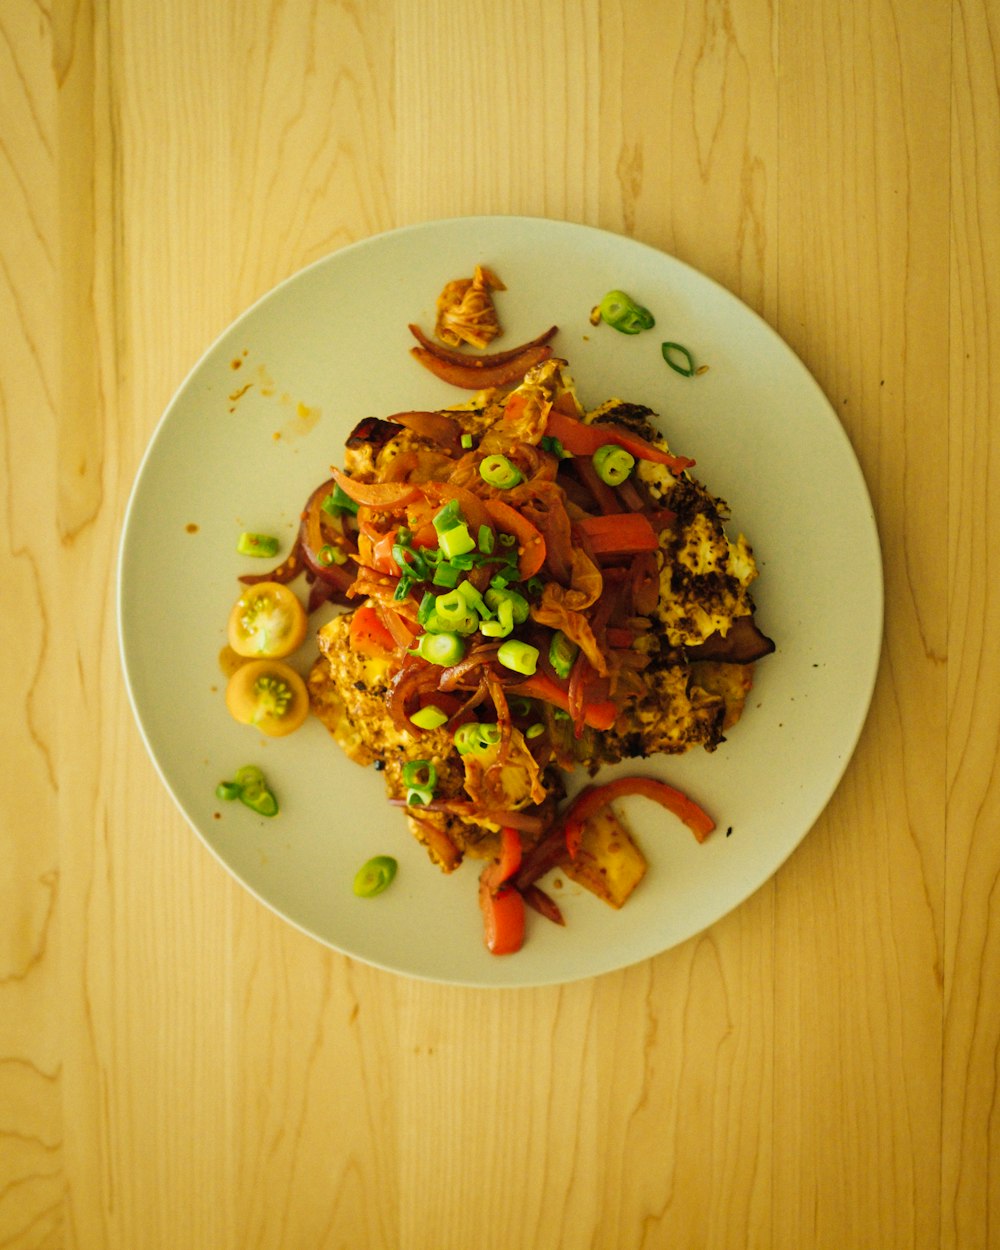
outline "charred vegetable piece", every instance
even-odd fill
[[[623,905],[647,872],[647,861],[618,815],[609,806],[596,812],[584,822],[576,854],[561,866],[561,871],[617,910]]]

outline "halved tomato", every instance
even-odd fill
[[[301,645],[307,633],[307,616],[295,593],[285,585],[277,582],[262,582],[246,588],[232,609],[228,624],[228,639],[230,647],[241,656],[277,658],[289,655]]]
[[[309,697],[305,683],[297,672],[280,660],[266,659],[247,662],[237,669],[228,682],[226,693],[226,705],[235,719],[273,737],[286,736],[301,726],[309,712]]]

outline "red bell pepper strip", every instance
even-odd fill
[[[572,858],[578,853],[583,827],[587,820],[608,804],[621,797],[637,795],[653,800],[677,816],[694,834],[697,842],[703,842],[716,826],[713,818],[684,793],[657,779],[632,775],[599,785],[589,785],[578,794],[564,814],[563,823],[567,848]]]
[[[484,924],[484,940],[489,951],[495,955],[511,954],[519,950],[523,944],[525,925],[525,910],[523,898],[514,886],[504,886],[495,894],[480,878],[479,898]]]
[[[426,348],[416,347],[410,349],[413,357],[443,381],[463,389],[474,390],[496,387],[521,380],[529,369],[552,356],[552,347],[543,345],[526,349],[506,362],[491,366],[477,366],[471,358],[464,365],[448,360],[444,360]]]
[[[575,524],[587,539],[594,555],[627,554],[657,550],[659,546],[658,536],[647,517],[641,513],[622,513],[616,514],[584,517]]]
[[[501,830],[501,853],[499,861],[486,866],[480,875],[479,896],[484,923],[484,940],[491,953],[499,955],[516,952],[522,946],[525,926],[524,901],[519,892],[510,882],[519,869],[522,861],[522,847],[520,835],[514,828],[504,826]]]
[[[377,658],[387,658],[394,655],[397,644],[394,636],[374,607],[367,605],[361,605],[353,613],[349,628],[349,637],[352,650],[362,654]]]
[[[506,826],[501,829],[501,855],[497,867],[498,883],[505,883],[519,870],[522,858],[522,847],[520,834],[516,829]]]
[[[507,687],[507,695],[518,695],[542,700],[570,713],[567,689],[559,685],[544,673],[538,672],[523,682]],[[608,730],[614,725],[619,709],[612,700],[586,701],[583,708],[584,723],[589,727],[600,730]]]
[[[592,456],[602,445],[615,444],[623,448],[638,459],[644,459],[665,465],[676,474],[695,464],[694,460],[673,455],[655,447],[642,437],[612,423],[586,424],[553,408],[548,415],[546,434],[559,440],[565,450],[575,456]]]
[[[499,499],[486,499],[483,504],[497,528],[516,537],[519,551],[518,572],[521,579],[529,578],[539,571],[544,563],[546,554],[546,546],[542,533],[515,508]]]

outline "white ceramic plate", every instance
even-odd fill
[[[880,550],[869,496],[848,440],[821,390],[781,338],[735,297],[685,264],[626,238],[566,222],[487,216],[429,223],[388,233],[345,248],[293,276],[249,309],[203,356],[166,410],[141,465],[127,512],[119,569],[119,625],[125,675],[141,733],[162,779],[191,825],[232,873],[277,913],[339,951],[399,973],[455,984],[513,987],[564,982],[627,966],[685,940],[727,913],[771,876],[814,824],[844,773],[868,711],[883,627]],[[556,895],[568,922],[562,929],[529,912],[527,942],[517,956],[490,957],[482,943],[475,863],[445,878],[410,837],[401,814],[386,805],[379,775],[348,762],[318,721],[282,740],[268,740],[228,717],[218,657],[245,561],[234,550],[242,529],[278,533],[288,550],[307,494],[341,458],[345,436],[361,417],[445,406],[464,397],[413,362],[408,322],[433,326],[435,298],[446,280],[469,274],[477,261],[494,267],[509,289],[495,299],[506,333],[496,347],[525,341],[555,322],[557,354],[567,357],[581,397],[591,407],[613,395],[652,407],[674,450],[697,458],[696,474],[732,507],[732,531],[745,530],[759,559],[758,620],[779,646],[762,664],[744,718],[717,751],[620,765],[607,776],[642,770],[685,788],[715,814],[720,830],[700,847],[682,825],[643,799],[628,800],[625,811],[651,864],[646,880],[620,913],[569,884]],[[215,798],[215,784],[249,761],[264,767],[283,808],[272,821]],[[612,287],[623,288],[656,313],[656,329],[633,338],[589,323],[590,308]],[[393,854],[401,866],[392,888],[374,900],[358,900],[351,891],[356,867],[375,853]],[[693,380],[670,371],[659,352],[664,339],[684,343],[710,370]],[[315,652],[308,643],[292,660],[304,673]]]

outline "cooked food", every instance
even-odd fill
[[[701,839],[712,829],[712,819],[682,794],[644,777],[593,789],[575,821],[559,811],[568,773],[622,760],[719,747],[743,713],[755,662],[775,648],[755,623],[751,586],[758,572],[747,538],[726,533],[727,507],[690,473],[695,462],[672,453],[649,408],[615,398],[585,412],[563,359],[550,357],[531,367],[518,385],[481,390],[462,406],[362,420],[347,441],[343,463],[308,502],[296,549],[271,579],[285,580],[304,567],[313,583],[312,605],[327,597],[347,607],[318,630],[319,655],[307,679],[312,708],[352,761],[381,769],[388,795],[438,868],[451,873],[468,857],[486,862],[480,893],[492,950],[519,944],[517,911],[524,901],[556,920],[559,908],[535,884],[554,865],[618,908],[643,878],[646,859],[608,803],[623,793],[642,793],[676,812]]]
[[[504,284],[490,269],[477,265],[472,278],[449,281],[438,298],[435,333],[442,342],[455,348],[466,342],[478,348],[485,348],[502,332],[490,292],[505,290]]]

